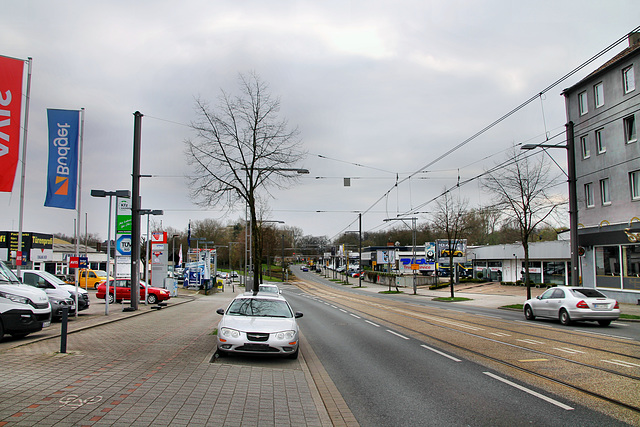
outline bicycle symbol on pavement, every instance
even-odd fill
[[[86,399],[83,399],[78,396],[79,395],[71,394],[61,398],[59,401],[62,404],[61,407],[80,407],[85,405],[96,404],[102,400],[102,396],[92,396]]]

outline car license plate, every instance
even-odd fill
[[[594,306],[595,309],[603,309],[607,308],[608,304],[601,304],[595,303]]]
[[[50,326],[51,324],[51,322],[49,321],[45,321],[42,323],[42,327],[45,328]]]

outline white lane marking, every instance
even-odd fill
[[[349,313],[350,316],[360,319],[361,317],[351,313]]]
[[[381,326],[368,320],[365,320],[365,322],[370,324],[374,326],[379,328]]]
[[[628,326],[628,325],[623,323],[617,322],[612,322],[611,325],[619,326],[621,327]]]
[[[517,339],[517,341],[524,342],[530,344],[539,345],[544,343],[542,342],[531,339]]]
[[[425,345],[421,345],[421,347],[422,347],[438,354],[448,358],[452,360],[457,362],[461,362],[461,360],[454,357],[438,350]]]
[[[511,336],[510,334],[499,332],[490,332],[490,334],[495,336],[502,337],[507,337]]]
[[[340,309],[338,310],[344,313],[347,313],[347,311],[343,309]]]
[[[626,367],[640,367],[640,365],[629,362],[619,360],[615,359],[611,359],[613,360],[602,360],[600,361],[604,362],[621,366]]]
[[[584,354],[585,352],[578,350],[566,347],[561,348],[559,347],[553,349],[561,351],[571,354]]]
[[[574,408],[564,404],[549,397],[541,394],[525,387],[521,386],[506,379],[498,376],[490,372],[483,372],[487,375],[504,383],[523,391],[541,399],[559,407],[566,410],[573,410]]]
[[[499,316],[490,315],[482,314],[478,314],[476,313],[475,315],[480,317],[484,317],[489,318],[503,320],[503,318]],[[473,314],[475,313],[470,313]]]
[[[331,307],[337,309],[338,307],[334,305],[331,305]]]
[[[409,340],[409,338],[393,331],[391,330],[386,330],[386,331],[403,339],[408,340]]]

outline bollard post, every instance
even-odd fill
[[[68,314],[68,307],[64,306],[62,310],[61,329],[61,336],[60,353],[66,354],[67,344],[67,336]]]

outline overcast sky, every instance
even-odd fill
[[[566,120],[562,92],[627,46],[626,42],[486,133],[431,165],[435,160],[640,25],[640,2],[636,0],[546,0],[525,2],[460,0],[342,1],[271,0],[185,1],[146,0],[126,1],[23,0],[3,2],[0,18],[0,55],[33,60],[25,200],[24,231],[73,234],[75,211],[45,207],[47,156],[46,108],[85,109],[82,219],[87,211],[89,232],[107,238],[107,200],[89,197],[90,189],[131,189],[133,112],[143,113],[141,174],[152,174],[141,182],[142,208],[164,209],[163,225],[186,231],[188,221],[212,218],[227,222],[243,217],[243,206],[230,214],[216,205],[206,212],[191,202],[185,177],[189,172],[184,153],[184,139],[193,136],[188,125],[194,118],[194,97],[216,102],[221,89],[236,93],[239,73],[255,71],[281,101],[281,116],[298,129],[308,156],[302,165],[310,171],[293,189],[272,192],[270,218],[301,228],[305,234],[332,237],[344,230],[357,230],[357,212],[363,212],[363,230],[380,230],[385,220],[420,206],[419,212],[433,211],[432,198],[460,180],[470,179],[503,159],[505,151],[517,143],[545,142],[545,135],[563,134]],[[18,230],[19,172],[12,193],[0,193],[0,230]],[[490,199],[475,181],[457,190],[473,207],[488,203]],[[557,150],[560,164],[565,165],[564,150]],[[420,221],[427,221],[429,213],[419,213]],[[351,186],[344,186],[344,177],[351,177]],[[395,189],[396,176],[402,183]]]

